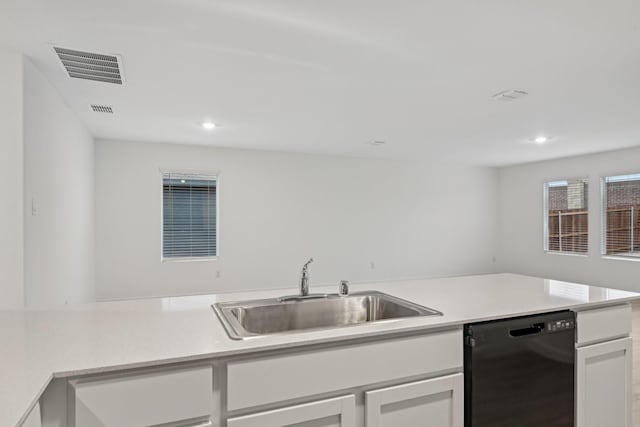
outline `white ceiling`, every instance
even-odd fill
[[[640,0],[127,0],[0,0],[0,25],[4,42],[29,55],[97,138],[200,144],[225,147],[395,158],[427,158],[484,165],[504,165],[640,145]],[[126,86],[68,79],[50,45],[121,55],[124,61]],[[513,103],[490,100],[493,93],[512,88],[526,90],[530,95]],[[90,103],[113,105],[114,116],[91,112]],[[554,138],[543,147],[526,141],[542,133]],[[202,131],[199,123],[210,118],[220,126],[212,132]],[[375,138],[388,142],[378,148],[366,143]]]

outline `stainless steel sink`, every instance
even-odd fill
[[[267,299],[213,304],[213,307],[230,337],[234,339],[241,339],[264,335],[305,331],[313,329],[325,329],[351,325],[385,321],[410,317],[441,315],[441,312],[386,294],[374,291],[351,293],[347,296],[329,295],[322,295],[316,298],[292,300]]]

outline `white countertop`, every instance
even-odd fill
[[[38,399],[52,378],[232,355],[263,350],[398,332],[460,325],[464,323],[564,309],[576,309],[638,299],[640,294],[585,285],[510,274],[493,274],[437,279],[409,280],[352,285],[351,292],[375,289],[444,312],[442,316],[415,318],[311,332],[265,336],[242,341],[230,340],[210,306],[214,302],[267,298],[296,293],[295,289],[263,291],[97,303],[42,310],[0,311],[0,426],[17,426]],[[337,286],[320,287],[311,285],[311,292],[337,292]]]

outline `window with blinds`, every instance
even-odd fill
[[[629,175],[611,176],[603,178],[602,183],[602,254],[607,255],[631,257],[640,257],[640,174],[631,174]]]
[[[557,253],[584,254],[588,253],[588,179],[574,179],[570,180],[554,181],[545,183],[544,189],[545,251]]]
[[[163,238],[162,255],[164,259],[188,259],[217,257],[217,177],[210,175],[169,173],[162,173],[163,199]]]

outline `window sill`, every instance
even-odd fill
[[[633,256],[613,255],[602,255],[602,258],[605,259],[612,260],[625,261],[640,262],[640,256]]]
[[[199,262],[216,261],[218,260],[218,256],[214,256],[216,257],[210,257],[176,258],[161,258],[161,262],[164,263],[182,263]]]
[[[544,252],[549,255],[556,255],[574,257],[584,258],[588,258],[588,252],[587,254],[577,253],[564,252],[552,251],[548,251],[548,250]]]

